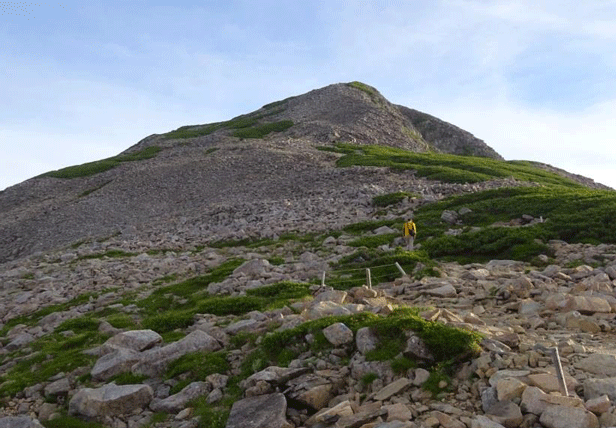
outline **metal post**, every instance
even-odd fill
[[[395,262],[395,265],[402,275],[405,276],[407,275],[405,271],[403,269],[399,264],[398,262]]]
[[[555,370],[561,393],[564,396],[568,396],[568,391],[561,362],[558,351],[557,347],[548,348],[540,344],[536,344],[533,349],[542,351],[546,353],[551,353]]]
[[[366,271],[366,281],[368,288],[372,289],[371,274],[371,272],[369,268],[367,268]]]

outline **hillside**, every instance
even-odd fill
[[[150,136],[116,157],[45,174],[0,192],[0,262],[91,237],[109,236],[113,234],[161,229],[178,230],[177,220],[184,218],[183,225],[197,230],[207,224],[206,229],[194,231],[197,236],[223,236],[226,229],[239,230],[242,226],[227,222],[211,223],[219,211],[226,211],[239,221],[249,211],[265,217],[284,206],[273,207],[285,200],[293,200],[302,207],[312,205],[311,200],[321,198],[334,209],[347,207],[350,200],[366,201],[375,192],[366,190],[366,186],[381,186],[385,191],[399,189],[402,180],[372,171],[360,170],[339,171],[333,164],[332,156],[316,149],[321,145],[330,146],[340,141],[361,144],[385,144],[414,151],[441,151],[438,141],[425,140],[401,111],[371,87],[336,84],[266,106],[253,113],[219,124],[188,126],[167,134]],[[467,132],[460,143],[466,152],[499,157],[480,140],[469,138]],[[252,206],[259,200],[266,206]]]
[[[264,106],[255,112],[220,123],[188,126],[147,138],[115,157],[44,174],[0,192],[0,427],[93,428],[328,428],[591,428],[616,426],[616,352],[611,339],[616,327],[616,193],[589,180],[544,164],[505,160],[472,134],[424,113],[388,103],[374,88],[354,82],[334,85]],[[414,250],[402,247],[401,226],[411,214],[419,227]],[[558,348],[567,390],[558,382],[551,350]]]

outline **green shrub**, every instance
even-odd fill
[[[207,313],[220,316],[229,315],[241,315],[253,311],[263,309],[263,300],[257,297],[249,296],[238,296],[236,297],[211,297],[200,302],[197,307],[197,311],[200,313]]]
[[[170,310],[160,314],[145,318],[142,322],[142,327],[145,329],[150,329],[162,334],[163,333],[170,332],[177,329],[185,329],[194,323],[194,312],[190,311]]]
[[[233,136],[244,139],[245,138],[262,138],[272,132],[282,132],[293,126],[293,122],[289,120],[285,120],[279,122],[269,123],[261,125],[257,125],[236,130],[233,134]]]
[[[226,354],[224,351],[207,353],[209,352],[198,351],[198,352],[189,353],[170,363],[165,376],[168,378],[174,378],[182,374],[188,374],[184,377],[194,380],[204,380],[208,376],[215,373],[223,374],[230,370],[230,366],[226,358]]]
[[[408,192],[396,192],[377,196],[373,197],[372,202],[374,206],[381,207],[385,207],[396,204],[400,202],[404,199],[412,196],[412,194]]]
[[[288,281],[284,281],[273,284],[249,290],[246,291],[247,295],[262,297],[269,299],[298,299],[310,295],[309,284],[292,282]]]
[[[81,165],[72,166],[43,174],[41,177],[65,178],[67,179],[88,176],[103,172],[113,168],[124,162],[130,162],[148,159],[153,157],[162,150],[160,147],[154,146],[150,146],[138,152],[123,155],[119,155],[109,158],[93,162],[86,163]]]
[[[368,372],[370,373],[366,373],[361,379],[361,383],[365,385],[369,385],[377,379],[378,379],[378,375],[377,374],[373,372]]]
[[[338,143],[336,150],[345,155],[338,159],[336,165],[340,167],[347,167],[352,165],[387,167],[404,170],[414,170],[418,176],[440,181],[455,183],[470,183],[502,178],[512,177],[521,181],[532,181],[547,185],[555,185],[573,188],[582,188],[582,186],[569,179],[534,166],[530,163],[501,161],[484,157],[463,156],[434,153],[417,153],[397,148],[378,145],[355,145]]]

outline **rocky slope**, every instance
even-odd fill
[[[322,150],[343,142],[386,145],[412,150],[478,155],[499,160],[498,154],[466,132],[430,116],[388,102],[374,88],[355,82],[330,86],[265,106],[253,113],[218,124],[192,126],[146,138],[117,158],[33,179],[0,193],[0,428],[40,427],[187,428],[326,428],[587,428],[616,426],[616,352],[610,340],[616,326],[616,245],[572,244],[552,239],[532,264],[508,260],[468,264],[430,260],[422,248],[422,230],[432,227],[453,236],[475,228],[464,224],[472,209],[443,210],[439,225],[420,225],[415,251],[403,251],[393,224],[449,196],[524,185],[534,191],[539,184],[508,177],[474,183],[447,183],[420,178],[413,170],[367,166],[335,167],[341,152]],[[359,282],[348,260],[359,263],[377,252],[386,266],[370,266],[372,286]],[[547,220],[527,215],[483,227],[520,231]],[[401,192],[390,205],[379,205],[375,197]],[[362,247],[357,240],[383,238],[375,249]],[[556,369],[562,365],[567,390],[559,383]],[[95,174],[76,176],[87,168],[98,168]],[[577,181],[596,189],[596,184],[577,176]],[[404,259],[404,273],[392,263]],[[346,226],[361,223],[360,233]],[[560,360],[550,355],[557,348]]]
[[[394,282],[383,282],[373,288],[357,287],[342,292],[326,287],[332,262],[356,251],[347,245],[352,238],[344,234],[316,243],[298,240],[258,247],[193,248],[170,236],[164,245],[176,244],[175,250],[149,251],[161,243],[119,236],[49,253],[35,255],[1,265],[1,321],[9,326],[0,340],[0,391],[11,391],[20,362],[32,361],[32,370],[47,371],[49,362],[37,358],[42,343],[80,338],[84,319],[94,320],[94,328],[106,342],[79,351],[91,356],[87,364],[49,374],[45,380],[25,383],[23,390],[2,397],[0,427],[41,426],[68,413],[81,420],[94,420],[106,427],[353,427],[406,428],[609,427],[616,425],[615,391],[616,356],[610,339],[615,325],[616,246],[552,243],[553,263],[541,269],[521,262],[497,260],[484,264],[439,263],[440,277],[417,280],[401,274]],[[460,363],[451,377],[437,378],[436,385],[426,366],[393,369],[392,361],[369,361],[366,356],[381,340],[370,327],[352,331],[342,320],[321,328],[329,346],[309,349],[282,366],[260,366],[253,360],[251,376],[241,378],[247,360],[260,344],[245,338],[292,329],[312,320],[363,313],[386,317],[393,309],[407,306],[424,308],[420,316],[483,335],[480,353]],[[206,286],[208,293],[237,297],[281,281],[303,281],[327,270],[325,286],[313,285],[307,298],[293,299],[279,309],[249,311],[240,315],[197,314],[187,327],[176,328],[179,340],[166,340],[153,330],[139,328],[144,309],[134,304],[148,297],[161,279],[172,275],[175,281],[205,273],[238,256],[247,260],[228,275]],[[197,354],[225,356],[226,368],[193,379],[188,372],[170,375],[169,366],[179,357]],[[558,348],[569,396],[562,395],[550,353],[538,346]],[[430,359],[429,351],[411,335],[403,355]],[[52,305],[57,309],[14,324],[11,320]],[[133,328],[113,327],[122,313],[137,322]],[[221,424],[217,413],[198,411],[205,409],[231,409],[227,422]],[[118,384],[116,375],[131,372],[134,380]],[[403,202],[401,210],[412,210],[416,201]],[[124,255],[112,258],[111,251],[122,251]],[[267,261],[276,258],[285,260],[274,265]],[[232,384],[233,377],[241,377],[239,384]],[[310,342],[312,333],[299,340]],[[235,397],[233,403],[225,404],[229,396]]]
[[[5,261],[87,238],[170,227],[170,223],[182,218],[196,227],[205,224],[216,231],[202,231],[217,234],[225,228],[217,219],[217,213],[225,212],[223,216],[242,219],[245,211],[259,211],[261,216],[268,215],[259,204],[283,207],[285,200],[304,206],[312,206],[314,201],[323,201],[331,210],[352,209],[358,195],[368,187],[395,189],[406,179],[359,168],[341,171],[334,167],[335,155],[316,149],[340,141],[361,144],[382,144],[422,152],[427,150],[471,154],[499,158],[497,154],[483,142],[452,126],[446,127],[442,138],[439,130],[423,136],[401,108],[390,103],[371,87],[336,84],[276,103],[233,121],[230,125],[193,138],[173,138],[173,133],[148,137],[126,151],[130,155],[153,145],[164,149],[154,157],[136,162],[123,162],[115,168],[97,174],[69,179],[43,175],[0,192],[0,261]],[[260,123],[278,123],[290,120],[295,124],[284,132],[274,132],[260,139],[242,139],[234,136],[235,128],[254,118]],[[208,126],[186,127],[193,132]],[[235,223],[232,230],[242,229],[242,225]]]

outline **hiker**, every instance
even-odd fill
[[[403,230],[403,235],[407,243],[407,248],[410,252],[413,250],[414,240],[416,233],[416,226],[412,217],[406,222],[404,223]]]

